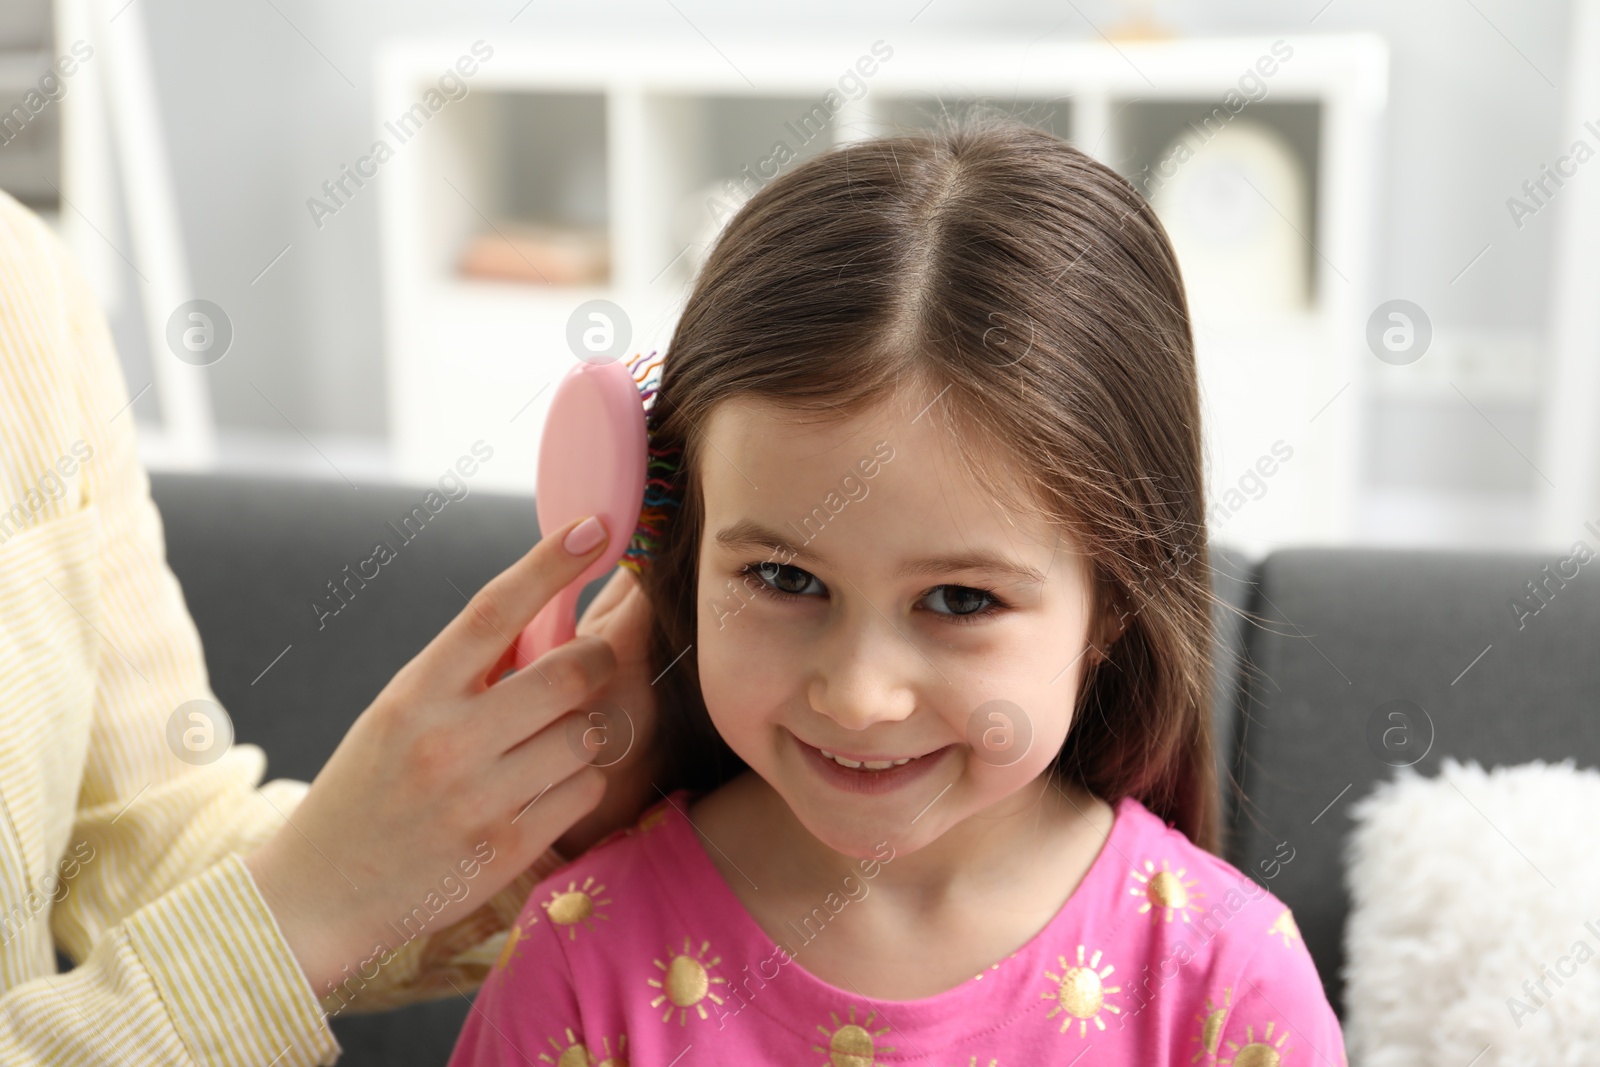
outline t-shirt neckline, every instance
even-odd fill
[[[792,1017],[802,998],[817,1011],[849,1004],[875,1011],[900,1031],[914,1030],[941,1041],[974,1036],[1007,1025],[1022,1013],[1049,1008],[1039,994],[1051,985],[1043,973],[1059,971],[1058,956],[1070,959],[1077,942],[1061,936],[1081,913],[1104,915],[1120,893],[1128,845],[1124,838],[1135,830],[1130,808],[1139,805],[1133,797],[1122,797],[1113,807],[1113,823],[1083,878],[1048,922],[1013,952],[976,975],[931,996],[910,1000],[877,999],[827,982],[804,968],[804,943],[781,969],[794,972],[771,980],[788,986],[780,997],[751,996],[749,1006],[783,1022]],[[661,842],[683,863],[694,869],[686,884],[705,887],[704,892],[683,904],[694,913],[695,925],[731,927],[729,943],[764,945],[759,961],[770,959],[778,947],[724,879],[686,813],[697,794],[681,788],[670,794],[667,827],[673,838]],[[979,1001],[988,1001],[993,1010],[973,1011]],[[782,1018],[773,1012],[777,1002],[783,1005]],[[751,973],[757,971],[756,961],[750,961]]]

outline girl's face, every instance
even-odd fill
[[[707,421],[699,463],[706,518],[699,556],[697,648],[703,697],[715,726],[733,750],[778,793],[814,838],[842,854],[866,858],[886,839],[899,851],[914,851],[1022,789],[1045,770],[1066,737],[1091,631],[1090,564],[1038,517],[1003,510],[955,457],[965,444],[947,430],[942,408],[900,399],[834,424],[804,423],[751,399],[721,402]]]

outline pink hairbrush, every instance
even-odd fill
[[[647,418],[659,381],[662,360],[654,352],[629,363],[577,364],[570,369],[557,386],[541,436],[535,502],[540,531],[554,531],[583,516],[596,515],[605,526],[609,539],[607,549],[567,586],[554,596],[517,637],[512,666],[517,669],[575,637],[577,604],[584,585],[608,573],[619,562],[639,572],[654,549],[669,508],[675,505],[668,476],[677,468],[671,457],[650,449]]]

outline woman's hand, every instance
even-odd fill
[[[607,784],[604,800],[557,841],[555,846],[565,857],[576,857],[610,831],[632,823],[642,809],[657,797],[653,783],[658,759],[654,748],[657,710],[649,652],[650,606],[633,572],[619,566],[590,605],[577,625],[577,634],[600,637],[613,649],[617,665],[613,676],[581,709],[587,725],[583,735],[591,740],[592,762],[606,774]]]
[[[387,949],[449,925],[487,901],[603,800],[608,776],[588,762],[569,716],[611,690],[618,657],[602,636],[582,635],[497,682],[507,649],[539,609],[601,553],[606,533],[595,519],[556,530],[476,594],[458,616],[390,681],[350,729],[285,825],[244,860],[317,994],[365,967],[367,981]],[[597,634],[634,633],[614,604],[585,618]],[[628,699],[635,724],[653,725],[653,714],[634,683],[618,683],[613,700]],[[582,543],[598,526],[600,543]],[[600,830],[600,820],[592,819],[586,838]]]

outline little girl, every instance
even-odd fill
[[[1288,909],[1220,858],[1209,720],[1210,597],[1195,359],[1180,272],[1157,217],[1127,182],[1054,135],[992,116],[834,148],[765,185],[729,223],[699,277],[671,341],[651,419],[652,452],[675,505],[646,567],[661,717],[659,803],[534,890],[459,1037],[452,1064],[1026,1067],[1045,1064],[1344,1065],[1339,1027]]]

